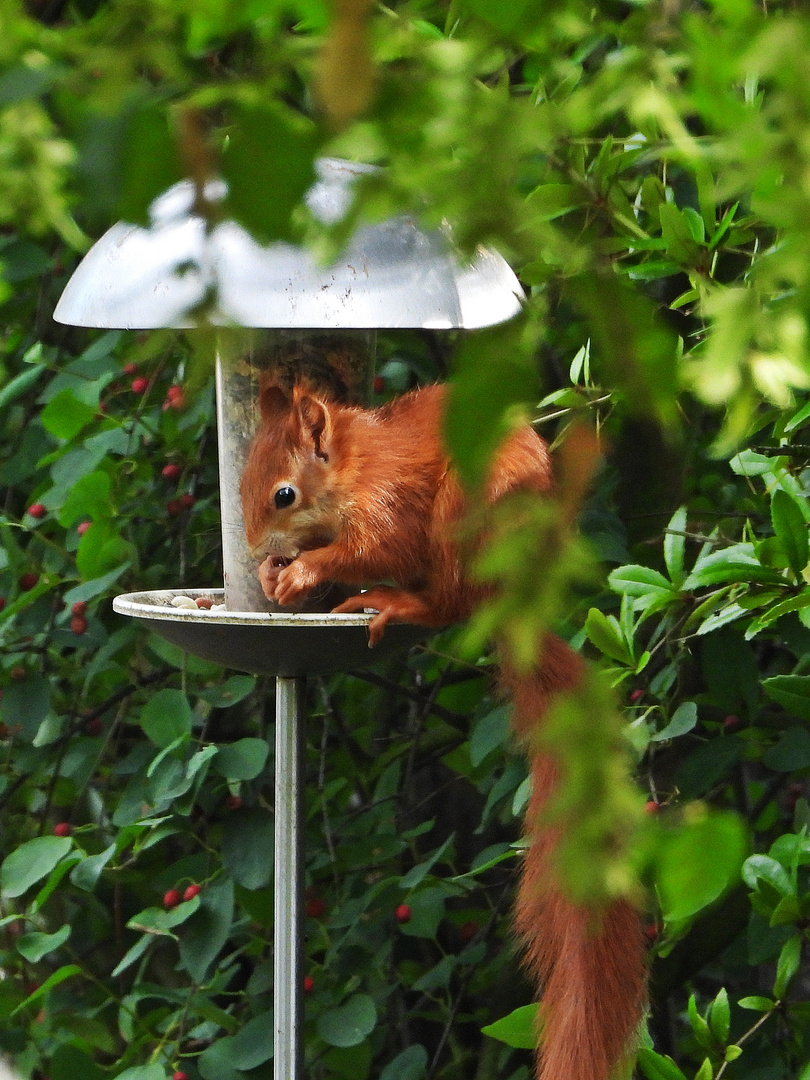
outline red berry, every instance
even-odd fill
[[[133,362],[130,362],[125,365],[123,369],[123,373],[129,376],[133,375],[137,372],[138,368],[137,364]]]
[[[325,913],[327,909],[326,901],[319,897],[312,897],[306,901],[305,910],[307,916],[317,919],[322,917]]]
[[[179,477],[182,471],[180,466],[175,463],[169,463],[163,467],[162,472],[163,477],[170,480]]]
[[[180,892],[176,889],[170,889],[164,894],[163,901],[163,905],[165,909],[169,910],[177,906],[181,900]]]
[[[229,809],[239,809],[242,805],[242,799],[240,795],[230,794],[226,800],[226,804]]]
[[[71,609],[71,614],[80,616],[84,615],[87,609],[87,602],[83,600],[73,602]]]
[[[163,412],[172,409],[181,410],[185,407],[186,403],[182,388],[178,387],[170,387],[167,396],[162,405]]]
[[[402,924],[409,922],[411,918],[412,914],[410,906],[406,904],[400,904],[395,910],[395,917],[398,922]]]
[[[101,717],[92,717],[85,722],[85,731],[87,735],[96,736],[102,734],[104,727],[104,723]]]
[[[82,536],[90,529],[92,522],[88,521],[82,521],[77,527],[77,531],[78,535]]]
[[[21,575],[18,583],[21,590],[24,591],[29,591],[35,587],[39,580],[39,575],[31,572]]]
[[[88,620],[82,615],[75,615],[71,618],[70,625],[70,629],[74,634],[81,635],[87,631],[88,627]]]
[[[172,1075],[172,1080],[188,1080],[187,1074],[181,1070],[176,1070]]]
[[[645,930],[645,934],[647,938],[650,942],[654,942],[657,938],[659,932],[658,927],[655,923],[651,923],[646,926]]]
[[[133,380],[131,386],[132,391],[137,394],[144,394],[147,390],[149,386],[149,383],[147,379],[141,376]]]
[[[304,977],[303,988],[305,993],[310,993],[314,988],[314,979],[308,975]]]
[[[183,894],[183,900],[186,901],[190,900],[199,895],[201,891],[201,887],[199,884],[193,883],[186,888]]]
[[[41,518],[45,516],[47,512],[47,509],[43,503],[35,503],[28,507],[28,514],[32,517],[37,518]]]
[[[373,381],[373,389],[375,393],[383,393],[385,389],[386,385],[386,381],[384,377],[380,376],[376,376]]]
[[[657,813],[660,808],[660,804],[655,800],[648,800],[645,804],[645,812],[652,814]]]
[[[739,727],[741,722],[738,716],[732,714],[726,716],[723,721],[723,726],[725,730],[733,731]]]
[[[459,934],[464,941],[469,941],[476,935],[480,928],[478,923],[474,919],[463,924],[459,929]]]
[[[6,602],[5,598],[0,596],[0,613],[4,609]]]
[[[27,673],[25,668],[19,665],[12,668],[9,673],[12,680],[17,681],[21,681],[25,679]]]
[[[195,497],[189,493],[185,493],[180,496],[178,500],[182,508],[189,509],[195,505],[196,501]]]
[[[636,704],[641,701],[644,696],[644,690],[640,688],[636,688],[630,695],[630,701],[632,704]]]
[[[73,831],[72,825],[67,822],[60,822],[53,826],[53,835],[60,837],[67,837],[71,835]]]

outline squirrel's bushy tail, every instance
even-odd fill
[[[515,925],[524,947],[526,965],[541,990],[541,1044],[538,1054],[537,1080],[607,1080],[627,1055],[643,1011],[646,978],[645,945],[639,913],[628,901],[618,900],[602,906],[584,906],[569,899],[559,885],[554,853],[558,831],[543,824],[543,807],[557,784],[557,771],[552,759],[533,750],[531,737],[541,723],[551,695],[575,686],[584,673],[584,661],[560,640],[550,635],[545,642],[541,668],[524,676],[503,667],[501,676],[513,700],[515,729],[530,754],[533,789],[526,816],[527,850],[516,904]]]

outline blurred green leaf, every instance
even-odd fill
[[[277,102],[272,104],[242,101],[232,107],[231,116],[232,122],[227,149],[221,160],[222,174],[228,185],[227,206],[234,218],[262,243],[278,240],[293,240],[296,234],[290,216],[316,178],[314,160],[320,139],[318,130],[310,120]]]
[[[501,1019],[482,1028],[482,1033],[492,1038],[498,1039],[510,1046],[521,1049],[532,1049],[538,1044],[537,1020],[538,1008],[536,1004],[532,1004],[520,1007]]]
[[[320,1038],[330,1046],[349,1047],[359,1045],[374,1029],[377,1022],[377,1012],[372,999],[367,994],[355,994],[342,1005],[322,1013],[317,1019],[317,1031]]]
[[[657,880],[662,912],[667,921],[675,922],[692,917],[716,900],[738,880],[749,842],[745,826],[734,814],[705,811],[683,825],[663,843],[658,857]]]

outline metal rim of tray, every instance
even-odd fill
[[[194,609],[172,606],[171,601],[175,596],[208,597],[216,603],[224,600],[224,589],[174,589],[122,594],[113,599],[113,609],[120,614],[137,618],[160,636],[199,658],[244,672],[289,677],[337,673],[361,669],[394,652],[419,644],[432,632],[426,627],[404,624],[388,626],[381,642],[371,650],[368,643],[368,627],[374,613],[315,613],[259,612]]]

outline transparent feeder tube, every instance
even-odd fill
[[[298,381],[338,401],[353,404],[366,403],[373,376],[375,332],[363,330],[342,331],[222,330],[218,339],[216,377],[221,520],[225,598],[227,611],[272,611],[278,608],[264,597],[257,577],[258,562],[251,556],[245,538],[239,484],[254,433],[260,423],[259,394],[261,380],[267,372],[288,390]],[[303,609],[329,611],[333,605],[316,603]]]

